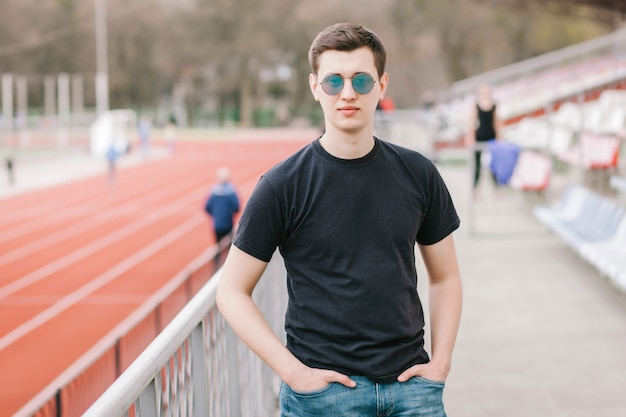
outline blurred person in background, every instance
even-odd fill
[[[501,138],[501,122],[496,112],[496,105],[493,99],[491,86],[487,83],[483,83],[478,86],[475,106],[471,107],[468,118],[467,128],[465,138],[465,143],[468,148],[474,148],[473,157],[473,187],[475,195],[480,178],[482,167],[481,163],[483,152],[483,147],[486,142]],[[495,185],[498,185],[495,175],[492,175]]]
[[[142,116],[139,123],[138,128],[141,149],[144,156],[145,156],[149,153],[149,149],[151,130],[152,127],[149,118],[146,116]]]
[[[218,182],[213,187],[206,201],[204,208],[206,212],[212,219],[212,226],[216,242],[218,245],[218,252],[216,256],[216,265],[219,265],[219,253],[222,248],[221,241],[232,233],[234,225],[234,216],[239,212],[240,204],[238,195],[234,186],[230,181],[230,170],[226,167],[221,167],[217,172]]]
[[[112,142],[107,149],[106,156],[108,167],[108,178],[109,186],[114,187],[116,184],[116,180],[117,162],[120,155],[119,154],[113,142]]]
[[[435,165],[423,155],[373,137],[375,108],[387,89],[389,77],[385,70],[386,50],[376,34],[360,25],[336,24],[318,34],[309,51],[311,92],[323,110],[326,129],[322,136],[263,174],[245,207],[222,273],[217,295],[218,307],[239,337],[282,378],[279,403],[282,417],[337,416],[366,417],[445,416],[442,398],[460,320],[462,299],[461,281],[452,233],[460,224],[452,199]],[[252,298],[252,293],[277,247],[286,265],[289,298],[285,325],[287,340],[286,347],[273,332]],[[417,289],[416,242],[427,270],[429,291],[431,356],[424,347],[425,319]]]
[[[177,133],[177,126],[175,118],[171,116],[165,126],[164,131],[164,138],[167,146],[170,153],[173,153],[175,149],[175,144]]]
[[[13,144],[7,139],[5,144],[2,143],[2,138],[0,135],[0,159],[4,165],[6,169],[8,182],[9,185],[15,185],[15,153]]]

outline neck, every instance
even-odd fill
[[[487,98],[480,98],[478,101],[478,105],[482,108],[489,108],[493,105],[493,101],[491,99]]]
[[[351,133],[333,129],[328,129],[320,139],[320,143],[325,150],[330,154],[341,159],[355,159],[360,158],[368,154],[374,148],[374,139],[372,130],[366,129],[360,132]]]

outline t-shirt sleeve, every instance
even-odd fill
[[[416,238],[417,243],[424,245],[430,245],[439,242],[455,230],[460,226],[460,220],[455,208],[450,194],[441,175],[435,166],[431,164],[431,169],[428,178],[428,185],[426,191],[428,194],[427,198],[428,204],[423,221]]]
[[[236,247],[252,256],[265,262],[269,262],[277,247],[281,243],[285,228],[284,204],[280,200],[278,193],[266,177],[261,177],[246,205],[240,219],[233,243]]]

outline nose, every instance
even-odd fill
[[[352,85],[352,81],[353,80],[349,79],[348,80],[344,80],[344,84],[343,88],[341,92],[341,98],[346,100],[355,99],[357,94],[354,90]]]

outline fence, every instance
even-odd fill
[[[385,140],[420,152],[428,157],[434,157],[435,147],[435,143],[437,139],[437,120],[432,118],[432,115],[427,112],[417,109],[408,109],[410,110],[376,111],[374,121],[375,135]]]
[[[99,399],[85,412],[84,417],[149,416],[269,417],[276,414],[276,400],[279,381],[272,371],[238,339],[226,324],[216,307],[215,298],[219,275],[219,271],[197,294],[147,348]],[[277,335],[284,335],[282,326],[287,299],[284,267],[280,256],[275,256],[268,266],[254,294],[255,301]]]
[[[626,52],[626,29],[621,29],[609,34],[577,44],[531,58],[503,67],[455,82],[445,92],[441,92],[445,97],[450,99],[473,93],[478,85],[484,82],[500,85],[519,79],[526,79],[539,73],[555,68],[569,67],[577,63],[587,61],[591,58],[600,56],[613,55],[623,56]]]
[[[117,326],[98,343],[87,352],[16,413],[13,417],[47,417],[51,416],[66,417],[79,416],[125,371],[140,354],[175,317],[178,312],[197,294],[210,279],[217,268],[215,265],[216,255],[220,251],[220,258],[224,257],[228,249],[227,245],[221,248],[217,245],[213,245],[204,252],[182,271],[171,279],[167,284],[145,302],[124,321]]]

